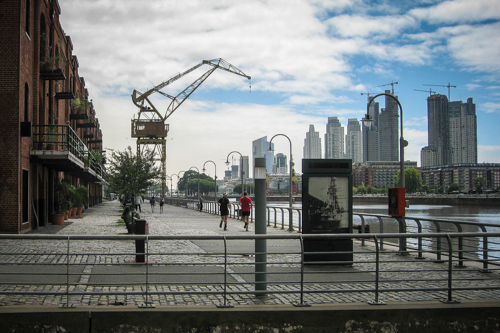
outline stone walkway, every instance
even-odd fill
[[[71,241],[71,260],[70,291],[84,293],[81,295],[70,295],[70,303],[76,305],[141,305],[147,302],[157,305],[224,305],[223,287],[224,257],[214,253],[223,253],[224,249],[221,240],[150,240],[148,245],[150,265],[131,264],[135,256],[134,240],[108,241],[101,240]],[[0,275],[0,305],[58,305],[67,303],[66,294],[50,295],[55,292],[66,293],[65,257],[67,246],[66,241],[54,240],[0,240],[2,271],[13,275]],[[264,297],[255,297],[255,264],[253,240],[228,241],[227,303],[233,305],[278,304],[293,304],[301,302],[300,295],[294,291],[300,290],[299,240],[268,240],[268,265],[267,292],[281,291]],[[374,252],[371,246],[362,247],[355,241],[354,267],[305,267],[306,291],[302,302],[309,304],[348,303],[374,301],[375,295],[373,291],[375,278]],[[386,302],[434,301],[447,299],[447,264],[438,264],[428,260],[417,260],[412,256],[395,255],[389,252],[382,254],[380,288],[390,290],[380,294],[379,300]],[[243,222],[229,218],[227,232],[219,227],[219,216],[173,206],[165,206],[164,214],[160,214],[158,205],[152,214],[150,204],[143,204],[141,217],[148,222],[150,235],[251,235],[254,231],[252,223],[247,233],[243,228]],[[117,223],[122,208],[117,201],[109,201],[88,209],[81,218],[70,219],[61,226],[49,225],[30,234],[85,235],[126,235],[125,226]],[[480,273],[476,267],[453,269],[454,287],[477,288],[473,290],[453,291],[453,300],[500,300],[500,277],[498,273]],[[277,228],[267,227],[267,235],[281,235],[289,232]],[[144,294],[146,268],[150,274],[147,300]],[[6,292],[27,292],[21,295],[1,293]],[[94,294],[99,292],[117,293],[116,295]],[[57,276],[47,276],[48,272],[62,274]],[[117,295],[126,291],[129,295]],[[14,281],[25,284],[10,284]]]

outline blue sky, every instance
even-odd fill
[[[338,117],[346,128],[348,118],[362,119],[366,111],[366,92],[379,93],[392,87],[387,83],[398,82],[394,87],[404,110],[404,138],[409,141],[404,158],[420,162],[420,149],[427,145],[427,93],[414,90],[431,90],[448,95],[448,88],[423,84],[451,85],[451,100],[464,100],[472,96],[476,105],[478,125],[479,162],[500,163],[500,139],[497,134],[500,115],[500,7],[498,0],[459,0],[451,1],[273,0],[219,1],[162,0],[84,1],[60,0],[62,27],[71,36],[79,63],[103,130],[105,148],[123,150],[129,145],[135,148],[135,140],[130,140],[130,121],[138,111],[129,97],[134,89],[144,91],[206,59],[223,58],[252,77],[250,91],[248,79],[220,70],[215,71],[168,120],[170,130],[167,145],[167,175],[175,174],[195,166],[201,170],[206,160],[216,161],[218,177],[222,177],[227,154],[234,150],[251,157],[251,141],[282,132],[292,139],[294,161],[299,172],[305,135],[312,123],[323,138],[328,117]],[[205,65],[162,91],[175,95],[194,81],[210,68]],[[289,155],[289,144],[285,137],[275,138],[275,151]],[[155,107],[165,111],[170,100],[159,95],[154,99]],[[207,173],[213,176],[213,165],[207,165]],[[377,99],[384,108],[382,96]]]

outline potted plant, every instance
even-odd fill
[[[65,183],[61,182],[56,186],[55,193],[55,212],[52,216],[52,223],[57,225],[61,225],[64,223],[67,206],[67,202],[69,195]]]
[[[48,126],[47,131],[48,135],[47,136],[47,149],[50,150],[56,150],[58,149],[59,141],[59,136],[57,126],[53,125],[54,126]]]
[[[83,206],[87,204],[88,200],[88,191],[86,187],[81,185],[78,187],[74,187],[73,194],[73,207],[76,208],[76,215],[81,215],[83,210]]]

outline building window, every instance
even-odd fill
[[[25,83],[24,102],[24,121],[29,121],[29,88],[28,83]]]

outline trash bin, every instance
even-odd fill
[[[135,240],[136,252],[136,261],[137,263],[141,262],[141,263],[145,262],[145,240]],[[142,219],[136,219],[135,222],[135,234],[138,235],[144,235],[148,234],[148,224],[146,220]]]

